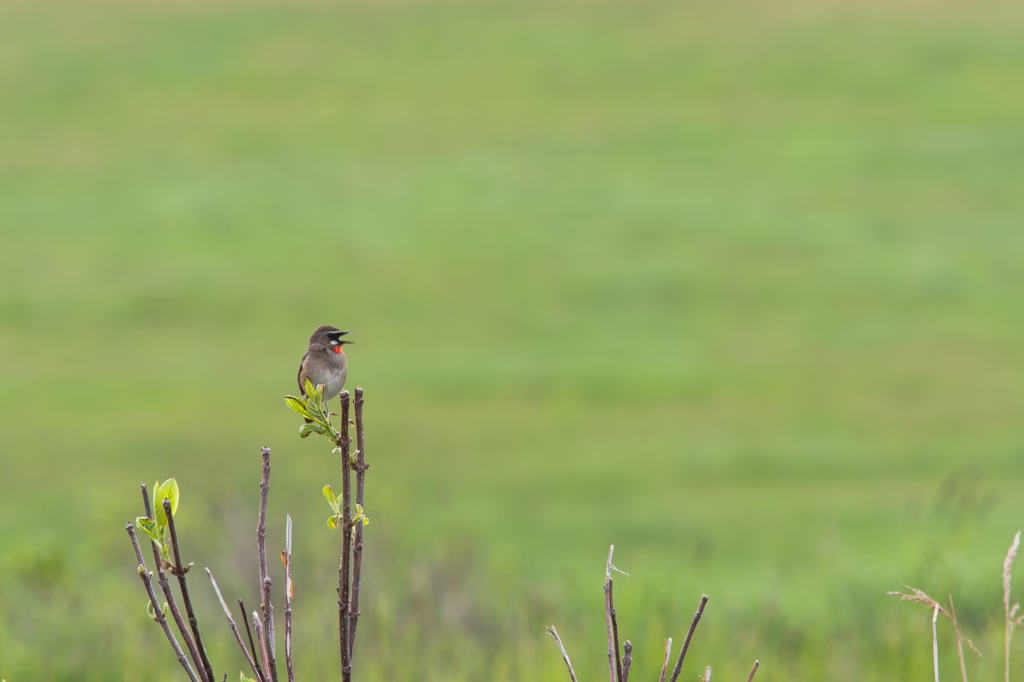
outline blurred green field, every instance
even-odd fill
[[[634,679],[655,679],[664,636],[680,641],[702,591],[712,597],[680,680],[713,665],[716,680],[741,679],[757,656],[760,681],[926,679],[930,674],[929,611],[884,595],[905,582],[957,601],[958,614],[986,657],[967,662],[972,680],[1001,676],[1000,563],[1014,532],[1024,525],[1024,10],[1016,3],[599,0],[589,1],[30,2],[0,3],[0,673],[8,680],[183,680],[159,629],[147,620],[124,523],[139,514],[137,482],[178,477],[186,559],[215,569],[228,594],[256,603],[254,537],[260,444],[274,448],[270,547],[280,549],[286,510],[296,521],[297,678],[338,679],[332,607],[340,536],[328,529],[320,487],[341,482],[337,462],[322,443],[298,440],[296,416],[283,406],[309,333],[319,323],[355,329],[348,387],[366,387],[368,435],[368,574],[356,665],[359,680],[566,680],[562,661],[542,625],[556,623],[582,680],[605,675],[601,582],[608,543],[628,576],[615,582],[622,635],[636,643]],[[193,589],[217,670],[234,677],[243,664],[206,584],[196,576]],[[941,628],[944,676],[956,675],[951,635]],[[1024,635],[1015,641],[1015,675],[1024,667]]]

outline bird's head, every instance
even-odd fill
[[[330,348],[333,352],[338,353],[342,352],[343,345],[354,343],[351,341],[340,338],[353,330],[342,331],[335,327],[328,325],[324,325],[317,328],[311,336],[309,342],[312,347],[315,344],[322,344]]]

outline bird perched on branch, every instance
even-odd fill
[[[314,386],[323,384],[324,388],[323,397],[326,401],[338,395],[344,385],[347,374],[347,360],[342,346],[353,342],[340,338],[352,331],[342,331],[332,326],[324,325],[318,327],[310,337],[307,351],[302,359],[297,377],[300,392],[305,395],[305,381],[307,377]]]

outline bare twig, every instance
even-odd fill
[[[665,641],[665,654],[659,682],[665,682],[665,680],[667,669],[670,659],[672,643],[672,638],[667,638]]]
[[[755,660],[747,679],[747,682],[752,682],[755,674],[759,666],[759,661]]]
[[[622,682],[628,682],[629,671],[631,666],[632,658],[631,654],[633,647],[631,641],[626,640],[623,645],[624,653],[622,665],[623,666],[622,673]]]
[[[199,629],[197,620],[192,605],[185,576],[190,566],[185,566],[181,559],[175,524],[170,501],[164,498],[163,505],[168,523],[172,550],[176,567],[171,570],[177,578],[184,604],[191,632],[194,639],[201,663],[207,678],[210,682],[214,682],[214,674]]]
[[[700,678],[706,682],[710,682],[712,670],[710,666],[707,666],[706,669],[705,674]]]
[[[265,670],[270,670],[271,666],[266,645],[266,639],[258,612],[253,611],[253,626],[256,632],[256,637],[259,647],[260,655],[263,662],[263,666]]]
[[[154,618],[160,624],[180,663],[185,670],[191,682],[201,682],[173,634],[160,606],[151,580],[152,574],[147,570],[138,541],[135,534],[133,525],[129,523],[125,528],[131,539],[138,563],[138,573],[145,587],[155,614]]]
[[[555,640],[559,648],[569,672],[571,680],[571,682],[578,682],[568,655],[553,624],[552,626],[547,626],[547,631]]]
[[[967,678],[961,637],[956,617],[952,596],[949,594],[949,602],[950,606],[949,613],[953,624],[958,636],[957,639],[957,644],[959,660],[962,677],[962,682],[967,682]]]
[[[343,682],[351,682],[351,669],[349,631],[350,582],[352,534],[351,495],[351,465],[349,453],[350,440],[348,435],[349,429],[349,392],[344,390],[340,392],[341,414],[341,431],[337,444],[340,449],[343,463],[343,503],[342,516],[343,544],[341,562],[339,569],[339,641]]]
[[[936,625],[940,607],[937,603],[934,608],[932,620],[933,642],[933,658],[935,682],[939,682],[938,652],[937,633]]]
[[[266,681],[266,676],[260,661],[261,660],[254,642],[253,634],[248,620],[247,611],[241,598],[238,598],[237,600],[242,615],[243,621],[247,634],[252,659],[255,661],[256,669],[260,680]]]
[[[209,568],[205,569],[209,577],[218,599],[226,616],[230,627],[246,659],[256,676],[257,682],[264,682],[264,678],[262,672],[253,657],[247,649],[231,613],[229,608],[224,599],[217,583]],[[243,617],[246,616],[243,609]]]
[[[358,619],[360,615],[359,605],[360,601],[361,575],[361,567],[363,551],[363,523],[356,523],[353,547],[352,591],[349,612],[349,659],[351,664],[354,653],[354,644]],[[353,403],[356,428],[356,449],[354,466],[356,473],[356,485],[355,502],[359,507],[364,509],[364,486],[365,472],[369,465],[365,464],[365,448],[363,418],[363,388],[356,386]]]
[[[708,601],[708,595],[703,595],[683,643],[680,653],[670,679],[670,682],[676,682],[679,675],[690,643],[694,632],[702,616],[703,611]]]
[[[294,675],[292,659],[292,645],[291,641],[292,627],[292,605],[293,589],[291,575],[292,535],[292,520],[290,515],[286,515],[286,549],[283,554],[285,573],[285,651],[288,682],[294,682]]]
[[[613,600],[613,581],[609,579],[607,587],[613,635],[615,655],[615,668],[619,682],[623,681],[622,662],[620,656],[620,652],[616,613]]]
[[[256,628],[258,633],[261,629],[265,640],[266,658],[269,664],[264,669],[268,671],[271,682],[278,682],[275,657],[273,609],[270,596],[272,582],[270,577],[266,555],[266,517],[270,472],[270,448],[264,446],[261,450],[263,464],[262,469],[262,478],[260,486],[261,495],[257,531],[257,539],[259,559],[260,583],[263,617],[263,628]]]
[[[165,563],[155,542],[151,538],[151,543],[158,581],[176,626],[182,637],[197,672],[202,682],[211,682],[208,678],[197,648],[181,614],[166,576],[164,569]],[[149,520],[154,518],[150,503],[146,485],[142,482],[140,485],[144,502],[144,507]],[[169,521],[171,517],[169,501],[164,507]]]
[[[1020,604],[1010,605],[1010,586],[1012,565],[1020,544],[1021,534],[1018,530],[1004,560],[1002,577],[1003,581],[1005,620],[1005,681],[1009,682],[1010,643],[1015,626],[1014,617]]]
[[[621,678],[621,663],[619,656],[617,637],[617,626],[614,613],[611,574],[614,545],[610,545],[606,567],[606,578],[604,584],[606,625],[608,644],[608,661],[610,672],[610,682],[619,682]]]

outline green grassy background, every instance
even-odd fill
[[[986,656],[968,662],[972,680],[1001,676],[1000,562],[1013,533],[1024,524],[1024,316],[1024,12],[1014,3],[594,0],[297,2],[8,2],[0,8],[0,671],[7,680],[183,680],[158,628],[148,621],[123,524],[139,513],[137,481],[178,477],[186,558],[215,569],[228,593],[255,601],[254,531],[260,444],[274,448],[270,547],[280,548],[285,511],[296,519],[297,668],[300,680],[337,679],[333,594],[339,536],[328,529],[320,487],[341,482],[337,463],[322,442],[298,440],[296,416],[283,405],[310,330],[322,322],[355,329],[349,385],[366,387],[369,461],[366,604],[355,665],[361,680],[566,680],[561,660],[542,625],[556,623],[583,680],[605,676],[601,582],[608,543],[629,575],[615,582],[623,636],[636,642],[635,679],[655,679],[664,636],[680,641],[702,591],[712,595],[681,680],[712,664],[716,679],[738,679],[760,657],[759,680],[908,680],[930,676],[929,612],[883,594],[907,581],[939,597],[954,591],[966,629]],[[200,572],[193,587],[217,669],[235,676],[243,664]],[[955,675],[949,629],[942,631],[944,676]]]

